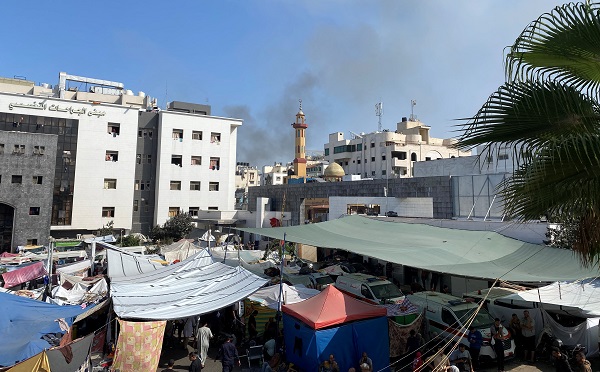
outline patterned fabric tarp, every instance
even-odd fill
[[[408,338],[411,330],[415,330],[418,334],[419,331],[420,333],[422,322],[423,317],[421,313],[411,324],[407,325],[401,325],[388,318],[390,357],[396,357],[401,355],[406,352],[406,341]]]
[[[123,372],[153,371],[157,369],[161,352],[166,321],[138,322],[119,320],[120,328],[113,365],[113,369],[118,369]]]

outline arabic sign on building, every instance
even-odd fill
[[[107,114],[105,111],[100,111],[95,109],[91,110],[87,110],[86,108],[75,108],[72,106],[62,106],[55,104],[48,105],[42,102],[34,102],[29,104],[23,103],[9,103],[8,107],[10,111],[16,108],[23,108],[39,110],[44,110],[62,112],[66,112],[72,114],[76,114],[79,116],[87,114],[88,116],[92,116],[101,117]]]

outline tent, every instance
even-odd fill
[[[240,267],[231,267],[219,262],[212,262],[212,258],[206,255],[206,251],[202,251],[182,262],[139,274],[112,279],[110,292],[115,313],[120,317],[147,320],[159,319],[164,320],[176,319],[203,314],[226,307],[249,296],[265,284],[266,280],[259,277]]]
[[[374,365],[374,370],[381,371],[389,371],[389,353],[388,322],[385,308],[369,304],[345,294],[333,286],[329,286],[319,294],[299,303],[282,306],[283,316],[284,336],[287,360],[303,370],[312,371],[316,370],[321,362],[327,360],[330,354],[334,354],[339,365],[341,371],[346,371],[351,367],[355,367],[362,353],[366,350]]]
[[[540,288],[523,291],[496,299],[495,304],[489,307],[492,314],[510,319],[508,313],[517,313],[521,318],[523,310],[516,310],[506,307],[508,306],[533,309],[529,312],[535,317],[536,333],[539,336],[544,328],[550,329],[553,334],[562,340],[564,344],[569,345],[581,344],[587,346],[588,356],[598,354],[600,311],[600,279],[595,278],[579,281],[557,282]],[[547,313],[557,313],[558,316],[567,315],[583,318],[582,323],[572,327],[563,326],[557,322]]]
[[[2,275],[4,282],[4,288],[10,288],[18,285],[41,277],[48,274],[44,266],[43,262],[38,262],[33,264],[29,264],[12,271],[4,273]]]
[[[597,270],[582,267],[579,260],[572,251],[529,243],[506,237],[496,232],[459,230],[432,226],[428,225],[382,221],[356,215],[352,215],[326,222],[287,227],[267,228],[237,228],[242,231],[276,239],[284,239],[284,233],[286,241],[300,243],[325,248],[340,249],[374,258],[436,272],[448,273],[468,277],[487,279],[501,278],[508,281],[539,282],[566,280],[573,280],[597,276]]]
[[[270,308],[276,310],[278,309],[278,305],[280,289],[280,285],[274,285],[262,288],[256,291],[255,293],[248,297],[249,300],[254,301],[262,305]],[[291,304],[303,301],[320,293],[319,290],[308,288],[301,286],[290,286],[284,283],[283,284],[283,304]]]
[[[47,335],[50,334],[63,333],[59,325],[58,319],[64,319],[67,326],[71,325],[74,317],[86,311],[79,306],[59,306],[6,293],[0,292],[0,337],[3,341],[0,356],[0,366],[11,366],[35,355],[52,346]]]
[[[152,272],[163,266],[161,262],[157,262],[158,256],[149,256],[128,252],[110,244],[106,243],[98,243],[107,249],[108,269],[108,274],[111,279],[150,272]]]
[[[181,239],[181,240],[165,247],[161,247],[160,252],[165,258],[165,260],[171,263],[177,260],[182,261],[195,254],[205,249],[198,246],[186,239]]]

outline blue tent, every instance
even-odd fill
[[[74,318],[85,311],[81,306],[60,306],[26,298],[7,293],[0,292],[0,345],[0,366],[10,366],[29,358],[53,346],[41,337],[46,334],[53,333],[64,333],[60,328],[57,320],[63,318],[70,327]]]
[[[315,296],[299,303],[283,306],[283,316],[284,338],[286,349],[286,357],[289,362],[293,363],[303,371],[316,371],[321,362],[328,360],[330,354],[334,355],[341,371],[346,371],[351,367],[358,368],[358,362],[363,352],[367,352],[368,356],[372,359],[374,370],[390,371],[388,323],[385,309],[358,300],[339,291],[334,286],[329,286],[326,290]]]

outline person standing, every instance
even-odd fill
[[[524,316],[521,321],[522,341],[524,353],[524,358],[526,361],[530,352],[530,362],[533,363],[535,362],[535,321],[531,318],[528,310],[524,310],[523,314]]]
[[[202,323],[202,327],[199,328],[197,332],[197,347],[203,369],[205,366],[207,357],[207,353],[210,345],[210,340],[213,336],[211,329],[208,326],[208,322],[203,319]]]
[[[198,354],[195,352],[190,352],[188,356],[188,357],[191,362],[191,363],[188,370],[190,372],[199,372],[202,370],[202,366],[201,362],[198,357]]]
[[[502,337],[503,327],[500,323],[500,319],[495,317],[494,324],[490,327],[491,339],[496,356],[497,364],[497,368],[499,372],[504,372],[504,347]]]
[[[188,346],[190,338],[194,337],[195,322],[195,318],[194,316],[190,316],[185,319],[183,325],[183,347],[186,351]]]
[[[258,311],[254,310],[249,317],[248,322],[248,329],[249,339],[252,340],[256,340],[258,334],[257,327],[256,319],[256,315],[258,315]]]
[[[233,335],[227,335],[227,339],[220,348],[215,362],[220,358],[222,365],[222,372],[232,372],[235,365],[241,365],[236,346],[232,343]]]
[[[466,345],[460,343],[457,350],[455,350],[451,353],[449,358],[451,364],[457,367],[460,371],[465,372],[473,372],[473,368],[472,359],[470,354],[468,350],[466,350]]]
[[[482,346],[483,342],[483,337],[480,331],[476,329],[472,326],[470,326],[469,329],[468,339],[469,343],[469,351],[471,355],[474,368],[479,368],[479,360],[480,350]]]
[[[517,314],[513,313],[511,319],[509,323],[508,328],[512,335],[515,342],[515,355],[519,357],[522,350],[522,335],[521,322]]]

